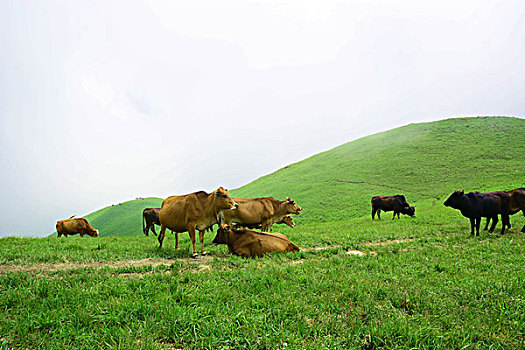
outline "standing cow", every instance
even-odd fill
[[[298,251],[301,249],[294,244],[284,235],[277,233],[260,232],[247,229],[237,229],[223,223],[218,229],[216,236],[213,241],[214,244],[227,244],[230,253],[244,257],[261,257],[267,253],[276,252],[293,252]]]
[[[85,218],[75,218],[71,217],[71,218],[63,220],[58,221],[56,225],[56,229],[57,231],[58,237],[71,235],[80,234],[81,237],[84,237],[84,235],[88,235],[92,237],[99,237],[99,231],[93,228],[88,222]]]
[[[275,223],[280,222],[287,214],[298,214],[303,210],[292,199],[288,198],[283,201],[278,200],[272,197],[265,197],[252,199],[242,198],[233,198],[239,205],[236,210],[226,210],[223,212],[226,224],[238,223],[241,226],[256,227],[261,224],[261,231],[267,231]]]
[[[160,227],[160,220],[159,218],[160,208],[146,208],[143,210],[142,219],[142,223],[143,233],[148,237],[150,228],[152,232],[157,236],[154,225],[159,225]]]
[[[525,188],[519,188],[513,190],[507,191],[510,198],[509,207],[509,215],[513,215],[517,213],[521,210],[525,217]],[[485,226],[484,230],[487,230],[491,220],[490,218],[487,218],[486,226]],[[507,228],[511,228],[510,221],[510,217],[507,224]],[[525,225],[524,225],[520,232],[525,232]],[[503,192],[505,191],[497,191],[493,193]]]
[[[371,201],[372,207],[372,219],[374,219],[376,213],[379,220],[381,220],[380,215],[381,210],[386,211],[394,211],[392,219],[394,219],[397,213],[398,220],[400,213],[408,216],[415,217],[415,206],[410,206],[403,195],[395,195],[393,196],[376,196],[372,197]]]
[[[235,209],[239,206],[229,195],[228,191],[221,186],[217,190],[210,194],[202,191],[180,196],[172,196],[165,199],[162,204],[159,217],[160,218],[161,230],[158,236],[159,247],[162,247],[163,240],[165,236],[165,230],[169,229],[176,233],[176,249],[178,249],[178,233],[188,232],[191,240],[193,250],[192,257],[198,258],[195,246],[195,231],[198,230],[200,234],[201,254],[206,255],[204,248],[204,238],[205,230],[212,225],[217,224],[219,220],[218,216],[221,211],[227,209]]]
[[[493,193],[486,193],[472,192],[465,194],[463,190],[461,191],[454,191],[444,203],[444,205],[460,210],[462,215],[470,219],[471,227],[471,235],[475,235],[474,230],[476,227],[476,235],[479,235],[480,222],[482,217],[491,218],[493,221],[489,232],[492,233],[498,221],[498,215],[501,215],[502,219],[502,227],[501,234],[504,234],[505,228],[509,222],[509,207],[510,197],[504,190],[497,194]]]

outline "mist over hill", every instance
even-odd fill
[[[412,124],[358,139],[292,164],[229,192],[232,196],[245,197],[272,196],[281,200],[290,197],[298,202],[304,211],[295,220],[299,223],[323,222],[348,219],[370,215],[370,198],[375,195],[404,194],[411,205],[439,205],[455,188],[471,191],[507,190],[525,186],[525,120],[506,117],[451,118],[436,122]],[[104,208],[86,216],[92,225],[100,230],[101,236],[142,235],[141,213],[145,207],[160,207],[162,198],[147,198],[134,200]]]

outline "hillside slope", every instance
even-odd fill
[[[88,215],[84,216],[94,228],[98,229],[100,237],[115,236],[130,236],[142,234],[142,212],[144,208],[153,207],[160,207],[163,199],[154,197],[144,198],[132,200],[103,208]],[[51,236],[57,236],[55,231]]]
[[[412,124],[356,140],[290,165],[230,192],[232,196],[247,197],[272,196],[281,200],[291,196],[303,207],[303,212],[295,219],[298,223],[334,221],[370,215],[370,198],[375,195],[404,194],[410,204],[429,206],[443,201],[454,189],[464,189],[468,191],[484,191],[525,187],[525,120],[505,117],[481,117],[452,119],[426,123]],[[104,208],[86,216],[92,225],[100,230],[101,236],[142,235],[141,213],[145,207],[160,207],[162,198],[147,198],[135,200]]]
[[[370,215],[370,198],[375,195],[405,194],[410,204],[441,200],[455,189],[464,189],[468,191],[486,191],[500,189],[511,189],[525,186],[525,119],[498,117],[479,117],[451,119],[434,122],[413,124],[358,139],[283,168],[233,191],[232,195],[243,197],[273,196],[281,200],[288,196],[296,200],[305,209],[297,221],[304,222],[330,221]]]

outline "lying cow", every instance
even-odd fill
[[[71,218],[63,220],[58,221],[56,225],[56,229],[57,231],[58,237],[78,234],[82,237],[84,237],[84,235],[88,235],[92,237],[99,237],[99,231],[93,228],[88,222],[85,218],[75,218],[71,217]]]
[[[147,236],[149,236],[149,230],[151,229],[155,236],[157,236],[157,232],[156,234],[154,225],[159,225],[160,227],[160,220],[159,218],[160,208],[146,208],[143,210],[142,219],[142,223],[143,233]]]
[[[239,255],[243,257],[261,257],[267,253],[276,252],[293,252],[301,250],[284,235],[277,233],[260,232],[247,229],[237,229],[223,223],[217,230],[217,234],[212,243],[217,244],[226,244],[230,252],[235,255]]]
[[[525,188],[519,188],[507,192],[510,198],[509,207],[509,215],[513,215],[517,213],[521,210],[525,217]],[[484,230],[487,230],[491,220],[490,218],[487,218],[486,226],[485,226]],[[510,226],[510,219],[506,227],[510,229],[511,225]],[[525,232],[525,225],[524,225],[520,232]],[[497,191],[498,193],[503,191]]]
[[[220,211],[227,209],[236,209],[238,205],[224,188],[220,187],[211,194],[202,191],[180,196],[172,196],[165,199],[162,203],[159,215],[161,226],[161,230],[158,236],[159,248],[163,247],[162,246],[166,228],[172,230],[176,236],[176,249],[178,249],[178,233],[184,232],[188,232],[191,240],[193,252],[192,257],[199,258],[195,248],[195,231],[198,230],[200,235],[201,251],[202,256],[207,254],[204,248],[204,238],[205,230],[211,226],[218,223]]]
[[[224,210],[223,212],[226,224],[238,223],[241,226],[253,227],[254,228],[261,224],[261,231],[268,231],[271,225],[280,221],[288,214],[299,214],[302,210],[295,202],[289,198],[283,201],[278,200],[272,197],[265,197],[252,199],[242,198],[233,198],[239,205],[236,210]]]
[[[489,232],[492,233],[498,221],[498,215],[501,215],[502,219],[502,227],[501,234],[504,234],[505,228],[509,223],[509,207],[510,197],[504,190],[497,194],[493,193],[487,193],[471,192],[464,195],[464,191],[455,191],[444,203],[444,205],[460,210],[462,215],[470,219],[471,227],[471,235],[474,235],[474,228],[476,228],[476,235],[479,235],[480,222],[482,217],[491,218],[493,222]]]
[[[379,220],[381,219],[380,214],[381,210],[386,211],[394,211],[392,219],[394,219],[397,213],[398,220],[400,213],[408,216],[415,217],[415,206],[410,206],[405,199],[404,195],[395,195],[393,196],[376,196],[372,197],[371,201],[372,207],[372,219],[374,219],[376,213]]]

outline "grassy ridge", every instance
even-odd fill
[[[405,194],[410,204],[441,198],[460,188],[470,191],[485,191],[516,188],[525,186],[525,120],[505,117],[480,117],[452,119],[428,123],[412,124],[356,140],[283,168],[231,192],[236,196],[253,197],[269,195],[282,199],[288,196],[296,200],[304,209],[297,221],[310,222],[341,220],[370,215],[370,198],[374,195]]]
[[[293,198],[304,208],[303,212],[296,219],[297,223],[329,222],[370,215],[370,198],[374,195],[405,194],[409,203],[416,204],[418,212],[421,205],[429,206],[446,196],[456,189],[464,189],[468,191],[485,191],[516,188],[525,186],[525,120],[505,117],[481,117],[452,119],[428,123],[413,124],[359,139],[285,167],[231,192],[233,196],[246,197],[273,196],[279,199]],[[92,225],[100,230],[101,236],[141,235],[141,211],[147,207],[160,207],[162,198],[147,198],[127,202],[102,209],[86,216]]]

